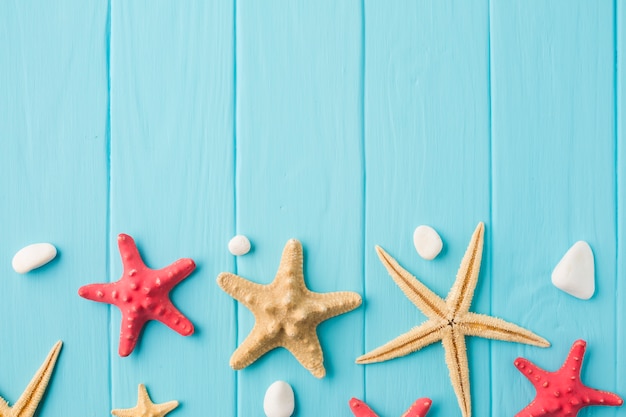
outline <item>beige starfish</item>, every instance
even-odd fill
[[[231,273],[221,273],[216,280],[222,289],[247,307],[255,316],[255,324],[250,334],[232,355],[230,362],[231,367],[237,370],[245,368],[267,352],[277,347],[283,347],[289,350],[303,366],[319,379],[325,375],[322,351],[316,331],[318,324],[330,318],[354,309],[361,304],[361,297],[355,292],[314,293],[305,286],[303,271],[303,251],[299,241],[291,238],[285,246],[277,273],[272,283],[265,285],[254,283]]]
[[[139,384],[138,389],[138,399],[137,404],[134,408],[126,409],[116,409],[111,411],[111,414],[118,417],[163,417],[179,405],[178,401],[171,401],[160,404],[154,404],[151,400],[144,384]]]
[[[441,340],[445,351],[446,363],[449,369],[451,380],[463,417],[471,417],[471,403],[468,362],[465,343],[465,336],[472,336],[523,343],[544,347],[550,346],[548,341],[523,328],[495,317],[469,312],[470,307],[480,268],[484,236],[484,226],[481,221],[477,227],[462,261],[454,284],[445,300],[438,296],[398,264],[399,263],[381,248],[375,247],[380,259],[396,283],[410,300],[428,317],[427,321],[384,345],[358,358],[356,362],[360,364],[380,362],[406,355]]]
[[[10,408],[7,401],[0,397],[0,417],[32,417],[35,413],[39,403],[44,394],[52,374],[62,345],[62,341],[58,341],[54,346],[37,372],[28,385],[26,389],[15,404]]]

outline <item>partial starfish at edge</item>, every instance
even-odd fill
[[[126,409],[115,409],[111,411],[111,414],[118,417],[163,417],[179,405],[178,401],[175,400],[160,404],[154,404],[151,400],[144,384],[139,384],[138,389],[138,397],[137,404],[134,408]]]
[[[429,398],[420,398],[413,403],[412,406],[400,417],[425,417],[429,410],[432,402]],[[349,403],[350,408],[355,417],[379,417],[365,402],[355,398],[352,398]]]
[[[532,383],[536,390],[536,398],[526,407],[518,413],[515,417],[526,417],[530,416],[541,417],[558,417],[575,416],[581,408],[589,406],[621,406],[624,402],[618,395],[606,391],[602,391],[585,386],[581,380],[581,371],[586,345],[585,340],[578,340],[573,344],[565,361],[559,370],[554,372],[545,371],[526,359],[518,358],[514,363],[520,372]]]
[[[59,340],[53,347],[47,356],[44,362],[30,382],[25,390],[18,400],[13,406],[9,407],[8,402],[0,396],[0,417],[32,417],[35,413],[40,402],[45,392],[53,371],[63,343]]]
[[[524,328],[495,317],[469,312],[480,269],[484,238],[484,225],[481,221],[477,226],[461,263],[455,282],[445,300],[438,296],[407,271],[392,257],[380,247],[376,247],[379,258],[395,282],[409,299],[428,317],[427,321],[380,347],[358,358],[356,362],[360,364],[379,362],[407,355],[435,342],[442,341],[445,352],[445,359],[450,373],[450,377],[463,417],[471,417],[471,401],[468,362],[465,341],[465,336],[475,336],[492,339],[523,343],[543,347],[550,346],[548,341]]]
[[[298,361],[316,377],[321,379],[325,374],[322,349],[316,331],[318,325],[325,320],[352,310],[361,304],[360,294],[346,291],[342,292],[318,293],[310,291],[305,285],[303,271],[303,251],[299,241],[292,239],[285,245],[278,270],[274,280],[268,286],[255,283],[231,273],[221,273],[217,278],[218,285],[227,293],[250,309],[255,317],[255,324],[250,334],[232,355],[230,362],[231,367],[236,370],[243,369],[271,350],[277,347],[284,347],[292,353]]]

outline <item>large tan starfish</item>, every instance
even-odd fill
[[[53,347],[47,356],[44,362],[39,369],[28,385],[26,389],[15,404],[10,408],[7,401],[0,397],[0,417],[32,417],[35,413],[39,403],[44,394],[52,374],[62,345],[62,341],[58,341]]]
[[[550,346],[548,341],[521,327],[495,317],[473,313],[469,311],[480,268],[484,237],[484,226],[481,221],[474,232],[471,241],[462,261],[454,284],[445,300],[438,296],[398,264],[398,262],[380,247],[376,247],[379,258],[397,284],[408,298],[428,317],[427,321],[384,345],[358,358],[356,362],[360,364],[380,362],[406,355],[441,340],[445,351],[445,359],[450,373],[450,377],[463,417],[471,417],[471,403],[468,362],[465,341],[465,336],[472,336],[523,343],[544,347]]]
[[[138,389],[138,397],[137,404],[134,408],[126,409],[116,409],[111,411],[111,414],[118,417],[163,417],[179,405],[178,401],[171,401],[160,404],[154,404],[150,398],[144,384],[139,384]]]
[[[265,285],[254,283],[231,273],[221,273],[216,280],[222,289],[247,307],[255,316],[255,324],[250,334],[232,355],[230,362],[231,367],[237,370],[245,368],[267,352],[277,347],[284,347],[290,351],[302,365],[318,378],[322,378],[325,374],[322,351],[316,331],[318,324],[330,318],[354,309],[361,304],[361,298],[359,294],[352,292],[314,293],[305,286],[303,271],[303,256],[302,247],[299,241],[291,238],[285,246],[277,273],[272,283]]]

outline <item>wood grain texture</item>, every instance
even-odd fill
[[[274,279],[283,247],[289,238],[297,238],[303,244],[305,281],[311,290],[321,292],[348,290],[362,293],[363,272],[362,265],[363,184],[361,98],[361,10],[359,1],[335,2],[238,1],[237,10],[237,232],[247,234],[254,244],[253,252],[237,260],[237,273],[251,280],[265,284]],[[297,416],[350,416],[347,403],[350,397],[362,395],[362,369],[353,362],[360,352],[363,324],[362,310],[357,310],[323,322],[318,328],[328,376],[321,380],[314,379],[285,349],[272,351],[238,374],[238,411],[240,416],[261,415],[265,389],[278,378],[290,382],[296,393]],[[247,309],[239,305],[239,343],[248,335],[255,320]]]
[[[616,298],[621,301],[626,295],[626,286],[623,278],[626,271],[626,254],[625,250],[626,234],[626,191],[624,187],[626,183],[626,129],[626,49],[626,2],[619,0],[616,4],[615,19],[616,43],[615,47],[616,55],[616,97],[615,109],[616,119],[616,127],[617,181],[616,185],[617,199],[617,243]],[[620,324],[621,318],[626,317],[626,303],[618,301],[616,315],[617,320],[616,333],[616,352],[624,352],[626,348],[626,326]],[[618,388],[626,387],[626,360],[619,353],[616,362],[616,380]]]
[[[465,4],[451,1],[393,2],[393,6],[374,1],[365,2],[365,142],[366,164],[366,234],[365,245],[366,303],[365,352],[377,347],[425,321],[425,317],[406,298],[388,275],[375,253],[373,245],[380,245],[440,296],[445,297],[451,287],[472,232],[480,220],[487,223],[487,241],[481,274],[472,309],[489,313],[489,236],[492,232],[490,225],[488,38],[488,2]],[[441,344],[436,344],[402,358],[365,367],[366,402],[382,415],[399,416],[418,398],[425,396],[433,399],[434,414],[454,416],[461,414],[450,382]],[[468,343],[474,415],[489,415],[489,397],[481,394],[489,390],[489,346],[488,341],[468,338]],[[443,251],[434,261],[425,261],[418,256],[412,244],[414,227],[426,223],[437,229],[445,242]]]
[[[85,2],[68,0],[52,3],[29,1],[0,3],[0,187],[0,272],[2,291],[0,330],[2,336],[0,362],[0,395],[13,404],[18,399],[56,341],[60,339],[65,342],[39,415],[70,415],[95,416],[94,409],[107,409],[109,402],[108,386],[109,376],[106,316],[97,313],[77,295],[78,286],[92,275],[106,273],[107,153],[107,1]],[[11,267],[11,257],[24,246],[35,242],[52,242],[58,249],[57,258],[47,265],[26,275],[18,275]]]
[[[614,47],[613,8],[611,2],[593,3],[574,1],[563,4],[534,1],[520,1],[513,4],[493,3],[491,13],[493,188],[493,220],[494,238],[492,312],[514,319],[550,340],[554,347],[544,350],[516,345],[506,345],[493,350],[493,409],[505,415],[513,415],[534,398],[534,390],[512,365],[513,358],[522,355],[551,371],[560,366],[574,340],[581,338],[587,340],[589,348],[582,380],[591,386],[620,392],[615,385],[616,371],[611,359],[618,355],[615,343],[616,232],[614,82]],[[595,255],[596,293],[590,301],[583,301],[570,296],[551,286],[551,271],[570,246],[579,240],[587,240]],[[588,411],[588,416],[612,416],[619,412],[615,408],[603,407]]]
[[[136,403],[137,384],[144,382],[154,402],[177,400],[182,404],[170,415],[234,415],[234,375],[228,366],[228,356],[234,347],[236,326],[234,304],[220,296],[215,278],[219,272],[233,268],[233,259],[225,247],[233,232],[234,216],[233,183],[233,4],[227,1],[188,1],[184,8],[175,3],[147,1],[131,2],[113,0],[112,7],[111,72],[111,120],[113,141],[111,147],[111,232],[109,238],[111,257],[111,281],[121,277],[121,264],[116,242],[117,233],[125,232],[134,237],[145,262],[152,268],[161,268],[184,256],[195,259],[197,270],[171,292],[172,301],[195,325],[195,334],[184,338],[158,322],[148,323],[136,351],[125,359],[117,356],[120,315],[117,309],[111,309],[112,402],[114,408],[130,408]],[[106,314],[106,307],[94,305],[102,314]]]

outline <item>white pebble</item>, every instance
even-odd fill
[[[19,250],[14,256],[12,260],[12,267],[17,273],[24,274],[34,269],[41,267],[55,258],[57,251],[53,245],[49,243],[35,243],[27,246]]]
[[[247,254],[250,250],[251,246],[249,239],[243,235],[236,235],[229,241],[228,246],[229,251],[235,256],[239,256]]]
[[[269,386],[265,394],[263,408],[264,406],[264,412],[267,417],[289,417],[293,414],[295,406],[294,392],[289,384],[283,381],[276,381]]]
[[[583,241],[578,241],[569,249],[554,269],[552,275],[552,282],[556,287],[573,296],[585,300],[591,298],[595,291],[595,282],[594,259],[593,253],[587,242]]]
[[[432,260],[442,251],[443,243],[439,235],[432,227],[425,225],[420,225],[414,230],[413,239],[414,245],[419,255],[426,260]]]

